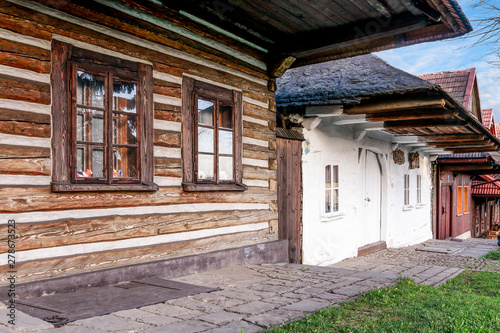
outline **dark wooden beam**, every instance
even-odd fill
[[[458,113],[450,110],[442,109],[432,109],[428,110],[422,110],[407,112],[402,111],[397,113],[393,112],[385,112],[369,114],[365,118],[371,121],[393,121],[408,120],[431,119],[436,119],[450,117],[454,117],[458,115]]]
[[[344,114],[372,114],[385,113],[389,112],[406,110],[423,109],[442,109],[446,104],[445,99],[441,98],[436,98],[426,99],[421,98],[417,99],[410,100],[406,99],[401,99],[393,101],[378,102],[372,103],[368,103],[344,108]]]
[[[441,171],[454,171],[467,172],[484,171],[493,170],[495,166],[491,164],[485,165],[484,164],[480,165],[475,164],[471,163],[472,164],[451,165],[442,165],[440,168]]]
[[[445,142],[452,142],[477,141],[484,140],[485,136],[484,135],[468,134],[458,134],[454,135],[432,135],[419,137],[424,141],[429,143],[433,143],[438,142],[436,143]]]
[[[452,149],[454,153],[464,153],[483,152],[488,152],[497,151],[498,147],[499,146],[494,146],[496,147],[487,148],[489,147],[483,148],[472,148]]]
[[[296,59],[295,57],[289,56],[287,57],[282,58],[278,61],[270,65],[270,69],[269,73],[271,77],[275,78],[279,78],[280,77],[284,74],[287,69],[289,69]]]
[[[465,126],[466,122],[458,120],[452,119],[428,120],[422,120],[400,121],[388,121],[384,122],[384,128],[389,129],[402,129],[409,128],[407,129],[420,128],[430,128],[434,127],[455,126]]]
[[[447,142],[437,143],[437,142],[430,144],[437,147],[461,148],[461,147],[465,148],[484,147],[491,147],[495,146],[495,143],[487,141],[480,142],[476,142],[470,141],[472,142]]]
[[[405,13],[390,18],[370,19],[363,20],[349,24],[330,28],[317,29],[304,33],[300,33],[285,39],[278,42],[275,48],[277,54],[288,54],[300,58],[331,51],[342,48],[350,47],[388,37],[399,35],[426,27],[429,19],[425,16],[416,16],[410,13]]]

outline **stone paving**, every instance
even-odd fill
[[[273,325],[289,322],[322,308],[334,306],[348,300],[354,299],[364,292],[395,283],[399,276],[410,276],[418,282],[436,286],[457,275],[464,269],[500,271],[500,263],[478,258],[498,248],[494,240],[471,240],[459,242],[431,240],[416,246],[385,250],[362,257],[348,259],[329,267],[321,267],[289,264],[237,266],[174,279],[181,282],[220,288],[220,291],[181,298],[154,305],[112,313],[108,315],[76,321],[60,328],[55,328],[50,324],[20,312],[16,312],[16,327],[8,327],[5,320],[7,309],[0,305],[0,332],[46,333],[127,332],[183,332],[259,332]]]

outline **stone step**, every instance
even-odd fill
[[[387,248],[387,245],[385,241],[377,241],[379,242],[372,243],[358,248],[358,257],[367,255],[371,253],[377,252],[383,250]]]

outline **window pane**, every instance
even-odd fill
[[[228,128],[232,128],[232,119],[233,107],[231,106],[227,106],[223,104],[219,104],[219,127]]]
[[[137,144],[137,122],[136,124],[137,117],[119,114],[113,114],[113,144]]]
[[[326,189],[330,189],[331,187],[331,165],[327,165],[325,168],[325,187]]]
[[[77,178],[104,178],[104,151],[102,147],[98,147],[91,145],[85,145],[81,144],[77,146],[77,155],[76,174]]]
[[[329,213],[332,212],[331,195],[331,190],[326,190],[325,193],[325,213]]]
[[[125,112],[136,113],[136,103],[137,87],[136,83],[126,82],[114,79],[113,82],[113,110]]]
[[[103,143],[105,130],[104,125],[104,112],[100,111],[85,109],[77,108],[77,140],[83,141]]]
[[[113,178],[138,178],[137,161],[137,148],[113,148]]]
[[[232,155],[233,153],[233,132],[231,131],[220,130],[219,133],[219,153],[221,154],[225,154]]]
[[[338,189],[334,189],[336,190],[333,190],[332,203],[332,210],[333,212],[337,212],[339,209],[339,202],[338,193],[339,195]]]
[[[219,158],[219,180],[225,181],[229,180],[233,180],[233,157],[221,156]]]
[[[332,166],[333,170],[333,188],[337,188],[339,187],[338,176],[338,166]]]
[[[214,153],[214,129],[207,128],[203,127],[198,127],[198,152],[213,153]]]
[[[77,104],[96,107],[104,108],[105,104],[105,77],[81,71],[77,71]]]
[[[92,167],[93,173],[93,177],[97,177],[102,178],[104,177],[104,149],[99,147],[100,148],[93,148],[92,153],[92,163],[93,169]]]
[[[198,154],[198,179],[203,180],[213,180],[214,178],[214,156],[212,155],[202,154]]]
[[[207,101],[202,99],[198,99],[198,123],[201,124],[209,126],[214,126],[213,121],[214,103],[210,101]]]

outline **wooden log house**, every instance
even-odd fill
[[[138,278],[154,275],[169,277],[240,263],[287,261],[287,241],[278,241],[275,118],[275,81],[287,68],[417,43],[459,36],[471,30],[454,0],[409,1],[329,0],[315,3],[292,1],[170,1],[98,0],[92,1],[40,0],[0,0],[0,233],[2,250],[0,284],[7,284],[7,221],[16,221],[16,268],[19,283],[93,272],[105,273],[82,279],[85,284],[110,283],[113,279]]]

